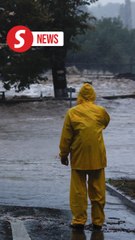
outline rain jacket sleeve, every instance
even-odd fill
[[[103,126],[104,130],[106,128],[110,121],[110,117],[106,110],[102,107],[101,108],[101,114],[102,112],[101,116],[102,116],[100,120],[100,122]]]
[[[71,124],[69,113],[68,111],[67,114],[66,114],[64,123],[61,136],[60,143],[60,147],[59,145],[60,150],[60,154],[59,154],[61,158],[63,157],[67,157],[70,151],[70,147],[72,142],[73,134],[73,130]]]

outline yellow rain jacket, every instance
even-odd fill
[[[85,83],[81,89],[79,93],[77,101],[78,105],[69,109],[66,115],[63,127],[60,143],[60,157],[67,157],[70,152],[71,167],[72,169],[81,170],[94,170],[101,169],[106,167],[106,152],[102,132],[102,130],[106,128],[110,120],[110,118],[108,114],[104,108],[93,103],[95,102],[96,96],[95,92],[93,88],[89,83]]]

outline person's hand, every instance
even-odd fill
[[[68,158],[69,157],[62,157],[61,160],[61,164],[68,166],[69,163]]]

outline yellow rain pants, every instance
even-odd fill
[[[87,220],[87,210],[88,200],[87,191],[89,196],[91,203],[91,215],[92,223],[96,225],[102,226],[104,222],[105,214],[104,216],[105,195],[105,176],[104,169],[95,170],[83,171],[71,169],[71,175],[70,196],[70,205],[73,217],[72,218],[72,224],[85,224]]]

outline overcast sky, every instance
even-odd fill
[[[98,3],[94,3],[93,6],[99,4],[104,5],[110,2],[115,3],[124,3],[126,1],[124,0],[99,0]],[[134,0],[131,0],[131,2],[134,2]]]

